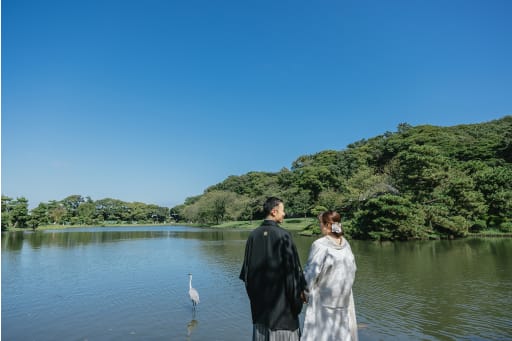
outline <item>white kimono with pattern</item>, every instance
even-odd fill
[[[342,238],[342,245],[337,245],[330,237],[325,236],[313,242],[304,272],[309,294],[308,304],[305,316],[302,340],[311,341],[358,341],[357,326],[352,290],[356,269],[355,259],[350,246],[346,239]]]

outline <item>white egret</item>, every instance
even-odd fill
[[[197,304],[199,304],[200,300],[199,299],[199,295],[196,289],[192,287],[192,274],[189,273],[189,296],[192,302],[194,310]]]

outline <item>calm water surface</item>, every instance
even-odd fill
[[[2,233],[1,249],[2,319],[2,340],[250,340],[252,329],[249,304],[243,284],[238,278],[248,231],[231,230],[223,231],[173,226],[172,227],[96,228],[17,233]],[[468,239],[457,241],[440,241],[393,243],[351,241],[358,268],[354,288],[360,340],[512,340],[512,239]],[[188,272],[193,273],[193,285],[199,292],[201,301],[195,314],[188,298]],[[295,240],[304,264],[311,242],[315,239],[296,235]]]

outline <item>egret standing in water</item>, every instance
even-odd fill
[[[199,299],[199,295],[196,289],[192,287],[192,274],[189,273],[189,296],[192,302],[193,306],[194,310],[195,309],[197,304],[199,304],[200,300]]]

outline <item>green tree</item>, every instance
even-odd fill
[[[391,180],[390,176],[385,173],[378,173],[372,168],[366,165],[360,167],[358,171],[353,174],[353,176],[348,179],[346,185],[346,190],[341,201],[341,209],[345,211],[348,218],[353,218],[354,214],[359,210],[364,202],[369,199],[386,193],[397,194],[398,190],[389,184]]]
[[[80,203],[77,209],[77,214],[79,218],[79,223],[81,224],[90,225],[94,224],[97,220],[96,211],[96,207],[93,201],[86,201]]]
[[[210,191],[206,193],[196,202],[192,205],[186,207],[183,211],[185,218],[189,221],[207,224],[210,223],[219,224],[227,219],[233,212],[233,210],[229,208],[234,206],[239,196],[233,192],[225,191]]]
[[[486,217],[488,227],[499,227],[501,224],[512,221],[512,166],[506,166],[490,167],[478,163],[479,169],[475,172],[474,176],[476,184],[475,186],[483,195],[488,205],[488,211]]]
[[[393,176],[396,182],[397,188],[402,192],[406,192],[410,194],[414,201],[421,202],[431,200],[431,194],[435,188],[447,178],[450,162],[448,158],[444,157],[440,151],[436,147],[424,145],[410,147],[408,150],[399,153],[396,158],[396,162],[392,168],[394,173]]]
[[[431,205],[423,206],[423,211],[425,215],[425,219],[428,226],[428,230],[429,234],[440,234],[441,236],[454,237],[463,237],[467,235],[471,223],[466,218],[459,215],[454,215],[450,213],[449,207],[448,207],[441,203],[435,203]]]
[[[45,203],[40,203],[38,206],[30,211],[30,219],[29,224],[34,230],[41,225],[46,225],[50,223],[49,218],[48,205]]]
[[[11,225],[11,217],[12,201],[13,199],[7,196],[2,195],[1,198],[1,230],[4,231],[8,229]]]
[[[11,202],[10,213],[10,222],[13,228],[25,228],[28,226],[28,222],[30,218],[28,208],[28,200],[22,196]]]
[[[96,206],[96,210],[97,214],[103,221],[111,223],[115,223],[123,221],[123,215],[127,209],[126,203],[120,200],[116,199],[108,198],[103,199],[95,201]]]
[[[207,193],[205,197],[206,202],[205,206],[209,216],[217,225],[224,221],[228,218],[232,218],[229,215],[230,212],[229,207],[235,205],[238,196],[234,193],[226,191],[216,191]]]
[[[71,224],[75,224],[79,223],[80,219],[78,217],[78,209],[81,203],[85,202],[85,199],[80,195],[71,195],[60,201],[61,205],[65,208],[65,212],[62,218],[66,223]]]
[[[424,213],[418,206],[406,198],[390,194],[386,194],[375,198],[372,198],[365,202],[361,211],[358,211],[356,215],[356,227],[355,234],[366,238],[398,240],[421,239],[428,237],[424,227]]]
[[[341,193],[333,190],[327,190],[321,192],[318,199],[317,203],[317,207],[322,207],[327,208],[331,210],[341,211],[344,197]],[[315,216],[321,213],[318,209],[314,212],[310,212]]]
[[[283,193],[283,199],[286,204],[286,211],[287,216],[292,217],[300,216],[307,217],[311,203],[311,192],[308,190],[306,190],[295,187]]]
[[[449,199],[444,201],[444,205],[448,208],[450,216],[460,216],[469,222],[478,220],[478,218],[484,215],[488,209],[483,196],[482,193],[476,190],[474,182],[472,178],[464,173],[455,169],[449,172],[448,179],[436,189],[441,192],[440,196]]]
[[[48,203],[48,215],[51,223],[56,224],[64,224],[65,222],[66,212],[67,214],[66,208],[60,203],[54,200],[53,200]]]

